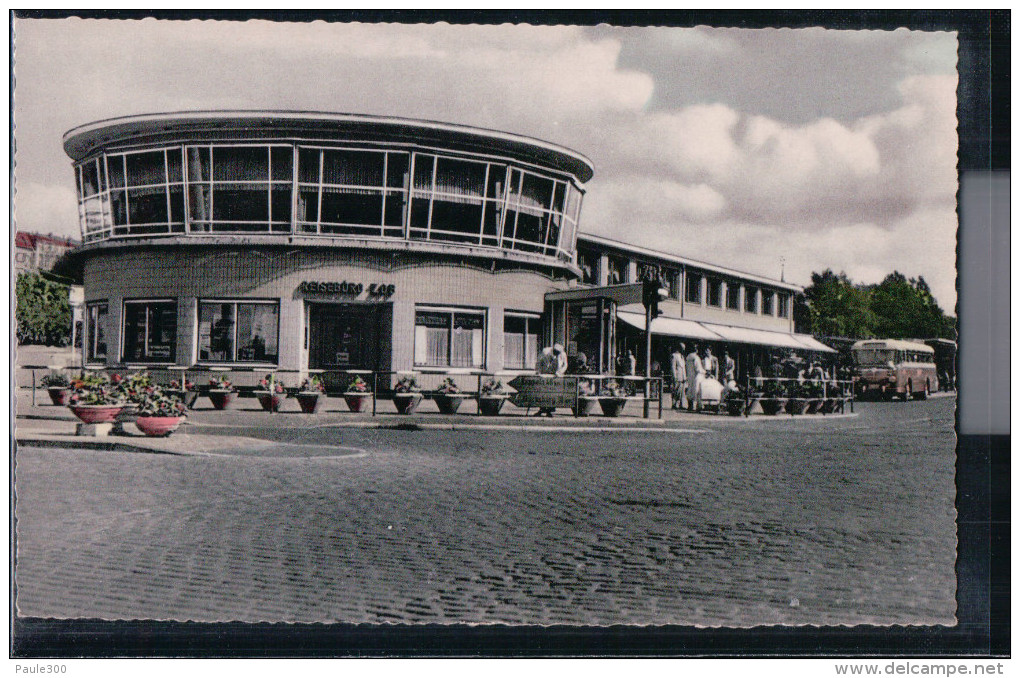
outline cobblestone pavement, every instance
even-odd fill
[[[333,445],[365,452],[343,456],[296,456],[261,447],[257,454],[185,457],[96,450],[21,447],[17,452],[17,611],[22,616],[124,619],[448,623],[756,625],[760,624],[955,623],[954,398],[923,402],[859,404],[855,419],[700,419],[698,432],[601,433],[400,431],[289,427],[260,431],[260,437],[293,445]]]

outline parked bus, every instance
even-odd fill
[[[899,396],[906,400],[913,397],[926,398],[931,391],[938,390],[938,377],[934,360],[934,349],[922,343],[888,339],[884,340],[865,340],[856,342],[852,347],[854,362],[856,395],[860,397],[877,396],[884,398]]]

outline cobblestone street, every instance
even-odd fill
[[[369,430],[283,427],[259,434],[278,443],[251,454],[184,456],[22,446],[17,451],[17,608],[19,616],[123,619],[447,623],[762,625],[766,624],[953,624],[955,610],[954,397],[907,403],[860,403],[855,418],[698,418],[696,430],[604,433]]]

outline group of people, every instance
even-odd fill
[[[671,357],[672,397],[672,406],[673,410],[684,409],[691,411],[701,411],[703,399],[707,399],[706,386],[710,384],[713,388],[713,400],[724,400],[727,391],[737,389],[736,378],[736,362],[724,351],[721,360],[714,356],[710,347],[706,346],[702,349],[696,344],[692,344],[689,353],[685,344],[679,343],[675,347]]]

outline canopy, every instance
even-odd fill
[[[698,322],[666,317],[658,317],[652,321],[652,334],[681,337],[711,341],[720,341],[724,338],[711,331]],[[644,331],[645,327],[645,318],[644,314],[625,311],[617,311],[617,318],[638,329]]]
[[[652,335],[662,335],[711,341],[724,341],[793,349],[835,353],[835,350],[819,342],[809,335],[787,333],[730,326],[661,316],[652,321]],[[645,317],[643,313],[619,310],[617,314],[618,319],[642,331],[645,329]]]

